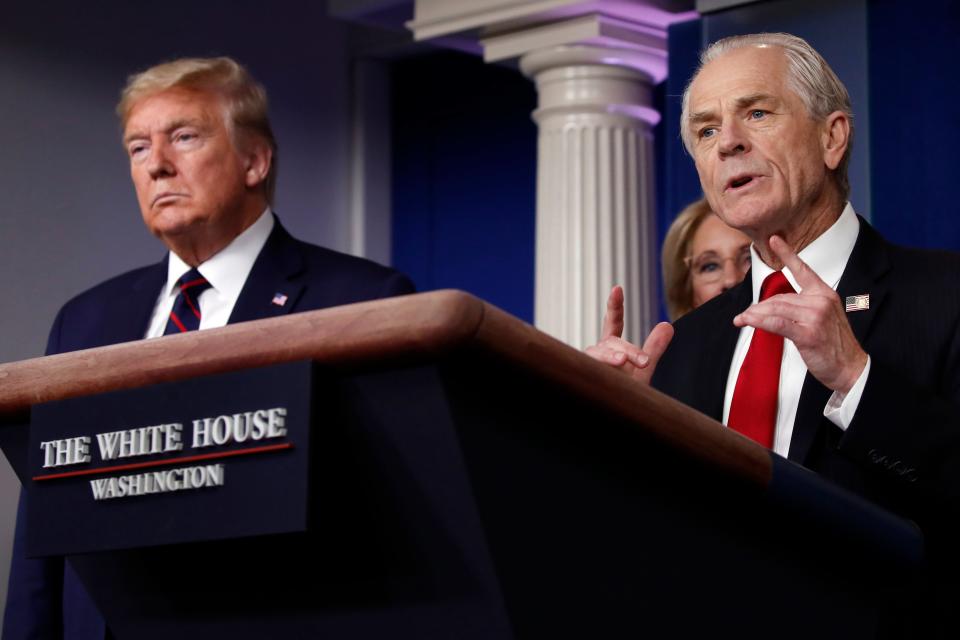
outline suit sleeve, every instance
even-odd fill
[[[21,489],[18,509],[3,628],[3,639],[16,640],[32,638],[62,638],[62,603],[64,564],[62,558],[27,559],[25,555],[26,533],[26,493]]]
[[[840,442],[839,450],[869,472],[908,516],[922,518],[922,514],[910,513],[912,505],[917,498],[941,508],[960,508],[960,377],[955,370],[940,390],[920,387],[907,380],[898,370],[884,362],[874,362],[860,404],[849,428]]]
[[[402,273],[398,272],[393,272],[385,281],[378,296],[382,298],[411,294],[416,292],[416,288],[410,279]]]
[[[25,489],[21,489],[17,513],[2,637],[8,639],[31,638],[53,638],[62,636],[62,597],[64,567],[63,558],[50,558],[30,559],[25,556],[27,498]],[[46,355],[58,353],[64,310],[60,309],[48,337]]]
[[[960,596],[960,583],[956,579],[956,571],[960,564],[960,524],[957,515],[960,510],[960,304],[956,309],[950,300],[936,317],[925,319],[922,305],[912,305],[913,324],[898,316],[893,323],[900,329],[896,340],[877,347],[879,357],[871,353],[872,365],[860,404],[848,430],[839,440],[838,451],[862,470],[869,493],[885,506],[915,521],[924,533],[927,557],[936,599],[955,603]]]
[[[62,638],[66,632],[90,631],[89,637],[103,637],[104,624],[99,612],[75,574],[66,567],[63,557],[26,558],[26,525],[27,495],[25,490],[21,489],[18,507],[3,625],[3,640]],[[67,311],[64,307],[57,315],[49,334],[46,355],[51,355],[61,352],[61,337]]]

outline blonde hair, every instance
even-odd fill
[[[276,184],[277,160],[277,146],[268,117],[268,102],[265,90],[242,65],[228,57],[210,58],[183,58],[157,65],[129,77],[123,90],[116,110],[121,122],[121,129],[125,128],[130,115],[137,103],[153,95],[175,88],[179,88],[215,94],[222,99],[227,115],[227,124],[234,136],[234,144],[240,143],[235,134],[239,130],[254,134],[268,144],[272,152],[272,162],[263,186],[268,202],[272,203]]]
[[[848,168],[852,150],[854,130],[852,106],[847,89],[823,57],[804,39],[785,33],[760,33],[723,38],[711,44],[701,53],[699,66],[685,89],[682,97],[681,138],[687,151],[692,155],[692,143],[688,124],[690,90],[694,80],[706,64],[733,50],[754,46],[776,46],[783,50],[787,64],[787,84],[800,99],[812,119],[822,121],[833,112],[840,111],[845,114],[850,125],[850,132],[846,150],[838,166],[833,172],[834,179],[844,199],[848,199],[850,190]]]
[[[712,212],[709,204],[705,198],[701,198],[684,208],[670,226],[664,240],[661,257],[664,292],[671,322],[693,309],[693,293],[689,267],[686,259],[691,250],[693,238],[700,226]]]

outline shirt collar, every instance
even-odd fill
[[[825,282],[835,289],[838,284],[857,239],[860,225],[851,203],[847,202],[838,220],[797,255]],[[774,270],[764,263],[753,245],[751,245],[751,273],[754,304],[758,301],[761,286],[766,277]],[[784,274],[796,291],[800,292],[800,287],[788,267],[783,267]]]
[[[265,244],[274,226],[274,218],[271,208],[267,207],[257,220],[219,252],[197,267],[198,271],[207,279],[213,289],[229,299],[237,299],[257,257]],[[168,295],[175,295],[178,280],[192,268],[171,250],[168,261],[168,278],[165,290]]]

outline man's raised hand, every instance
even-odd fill
[[[595,345],[586,348],[585,352],[592,357],[617,368],[645,383],[649,383],[657,363],[669,344],[673,336],[673,328],[669,323],[663,322],[655,326],[644,343],[642,348],[622,339],[624,324],[624,291],[619,285],[613,287],[608,298],[606,311],[603,320],[600,341]]]
[[[810,373],[829,389],[846,394],[861,375],[867,361],[867,356],[854,336],[838,294],[827,284],[778,236],[771,236],[769,242],[770,248],[790,271],[801,288],[800,294],[780,294],[753,305],[733,319],[737,327],[749,325],[790,339],[796,346]]]

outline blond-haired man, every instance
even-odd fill
[[[404,275],[380,265],[296,240],[283,228],[270,207],[276,179],[277,147],[267,115],[267,98],[264,89],[236,61],[224,57],[182,59],[158,65],[130,78],[117,108],[132,179],[145,225],[169,250],[161,262],[117,276],[75,297],[59,311],[50,334],[47,353],[52,354],[338,305],[413,292],[413,286]],[[24,557],[24,502],[21,498],[4,627],[4,638],[104,638],[110,632],[69,565],[60,560],[31,560]]]

